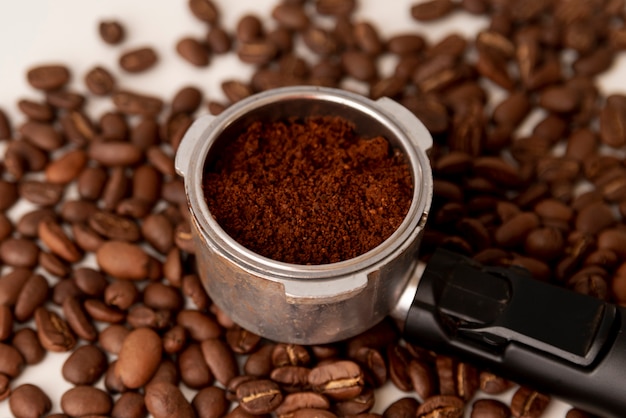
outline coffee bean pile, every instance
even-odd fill
[[[626,167],[619,153],[626,144],[626,95],[602,92],[596,82],[626,47],[625,0],[459,0],[421,1],[406,11],[416,20],[416,30],[383,38],[374,22],[355,19],[356,0],[282,0],[264,16],[248,14],[231,30],[221,24],[219,5],[209,0],[188,0],[188,11],[207,26],[205,35],[181,38],[174,47],[181,59],[198,68],[209,66],[214,55],[232,53],[255,70],[251,79],[227,79],[221,85],[227,102],[206,100],[201,87],[184,87],[170,100],[162,99],[157,88],[148,94],[119,86],[111,70],[99,63],[85,74],[74,74],[69,65],[44,63],[31,67],[25,76],[39,98],[18,100],[25,122],[12,121],[0,110],[0,140],[5,142],[0,181],[0,393],[16,417],[44,416],[57,407],[64,413],[49,416],[175,417],[242,417],[274,415],[287,418],[348,416],[397,418],[460,417],[467,411],[474,417],[539,417],[550,398],[527,387],[517,387],[509,405],[494,399],[473,400],[474,393],[499,394],[513,388],[513,383],[459,361],[403,343],[390,320],[349,341],[323,346],[300,346],[267,341],[239,327],[210,302],[196,272],[182,180],[174,175],[173,156],[184,132],[200,113],[215,113],[254,93],[277,87],[302,84],[342,87],[358,85],[372,98],[391,97],[416,114],[433,134],[434,203],[422,245],[425,260],[436,245],[449,248],[491,265],[525,267],[537,278],[617,303],[626,304]],[[70,352],[59,375],[74,386],[57,401],[32,384],[12,384],[25,367],[41,362],[48,352]],[[420,30],[458,12],[484,16],[489,24],[470,40],[454,32],[430,42]],[[128,72],[141,73],[160,63],[156,47],[147,46],[122,52],[116,65]],[[372,413],[376,389],[389,382],[408,394],[379,414]],[[98,29],[104,43],[119,45],[127,34],[121,21],[102,21]],[[93,116],[85,109],[93,97],[110,98],[111,110]],[[12,207],[25,202],[32,208],[15,221],[8,215]],[[83,92],[67,87],[73,76],[83,79]],[[379,62],[392,59],[392,72],[383,72]],[[592,416],[572,408],[568,418]],[[87,258],[96,259],[95,268],[82,265]]]

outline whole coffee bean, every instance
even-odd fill
[[[7,376],[11,378],[15,378],[21,373],[24,366],[24,360],[18,350],[12,346],[4,343],[0,343],[0,373]]]
[[[216,23],[218,19],[219,15],[217,8],[214,3],[210,0],[188,0],[188,6],[193,15],[198,19],[204,22],[208,23],[212,25]]]
[[[506,379],[500,377],[488,372],[482,371],[479,376],[480,384],[480,389],[484,392],[488,394],[497,395],[502,393],[508,390],[513,387],[513,383]]]
[[[134,144],[127,142],[111,142],[95,142],[89,145],[88,153],[89,157],[99,163],[106,166],[124,166],[133,165],[139,162],[142,157],[142,151]]]
[[[119,65],[124,70],[131,73],[136,73],[143,72],[153,67],[157,63],[158,59],[156,51],[151,47],[141,47],[124,52],[119,59]]]
[[[136,302],[138,298],[139,292],[135,285],[131,282],[123,280],[116,280],[107,285],[104,291],[104,299],[107,304],[118,308],[122,310],[126,310]]]
[[[46,101],[55,108],[59,109],[63,109],[69,111],[76,111],[81,109],[84,103],[85,98],[82,94],[67,90],[55,90],[53,91],[46,92]]]
[[[134,242],[138,241],[140,238],[140,228],[134,220],[105,211],[97,211],[90,215],[88,219],[88,225],[95,231],[101,235],[112,240]]]
[[[195,389],[200,389],[208,386],[212,384],[214,379],[213,375],[204,361],[202,351],[199,344],[195,343],[190,345],[181,352],[178,357],[178,367],[180,372],[181,381],[189,387]]]
[[[14,309],[14,316],[17,321],[23,322],[32,318],[35,311],[44,304],[47,298],[49,290],[49,286],[45,277],[39,274],[32,274],[25,282],[16,301]]]
[[[150,256],[140,246],[122,241],[107,241],[100,246],[96,253],[96,259],[101,269],[106,273],[119,279],[132,280],[142,280],[148,278],[155,278],[159,277],[160,269],[160,265],[158,261]]]
[[[419,401],[413,397],[403,397],[393,402],[386,408],[382,414],[384,418],[412,418],[415,416],[417,409],[419,405]]]
[[[16,230],[21,236],[29,238],[34,238],[38,237],[38,224],[45,219],[55,220],[57,216],[55,212],[52,208],[43,208],[39,209],[35,209],[25,213],[20,217],[16,225]]]
[[[84,294],[95,297],[99,297],[103,295],[106,288],[109,282],[101,271],[85,266],[76,268],[73,272],[73,279],[77,286]]]
[[[278,406],[274,412],[279,416],[289,415],[300,409],[314,408],[317,409],[326,410],[330,408],[330,402],[324,395],[314,392],[299,392],[286,394],[283,399],[282,403]]]
[[[108,95],[112,93],[116,86],[116,81],[112,74],[105,67],[99,66],[95,66],[86,73],[84,78],[84,82],[89,92],[95,95]]]
[[[23,113],[30,119],[42,122],[49,122],[53,120],[55,115],[52,106],[46,103],[42,103],[31,100],[25,99],[20,99],[17,104],[19,109]]]
[[[219,339],[215,338],[209,338],[201,341],[201,349],[206,363],[217,381],[223,385],[226,386],[231,379],[238,375],[238,366],[234,355],[226,343]]]
[[[115,45],[120,43],[124,40],[125,34],[125,30],[121,22],[114,20],[108,20],[99,22],[98,28],[99,34],[101,39],[108,44]]]
[[[0,139],[8,139],[11,137],[12,129],[11,124],[5,112],[1,109],[0,110]]]
[[[282,390],[288,393],[303,391],[310,389],[308,380],[310,369],[305,367],[297,366],[282,366],[271,371],[269,378],[278,384]]]
[[[309,23],[309,19],[303,7],[297,4],[289,3],[282,3],[275,6],[272,10],[271,15],[281,26],[297,31],[305,29]]]
[[[357,363],[346,360],[339,361],[314,367],[309,374],[309,383],[314,390],[324,394],[336,400],[343,400],[352,398],[359,395],[363,389],[364,379],[362,371]]]
[[[542,260],[551,260],[560,256],[563,252],[564,244],[563,234],[557,228],[551,227],[545,227],[541,228],[538,228],[532,231],[527,235],[524,246],[526,253],[532,257],[536,257]]]
[[[23,384],[15,388],[14,388],[9,399],[9,406],[11,411],[16,418],[34,418],[44,416],[51,410],[52,406],[50,398],[37,386],[30,384]]]
[[[226,53],[230,51],[232,42],[229,33],[225,29],[221,27],[216,25],[211,27],[208,32],[206,37],[206,41],[211,51],[215,54],[222,54]],[[269,33],[267,38],[271,38]]]
[[[407,372],[413,389],[421,399],[425,399],[436,394],[436,380],[432,366],[425,361],[423,361],[416,359],[412,359],[409,363],[408,370]]]
[[[59,184],[55,184],[43,181],[31,180],[25,180],[20,183],[19,188],[19,192],[22,197],[23,198],[32,203],[39,206],[53,206],[60,202],[63,196],[64,190],[64,186]]]
[[[125,317],[125,313],[113,307],[106,305],[101,299],[89,298],[84,301],[83,305],[85,310],[94,321],[99,321],[109,323],[120,323],[124,321]]]
[[[194,396],[192,402],[192,406],[197,416],[209,418],[218,418],[225,415],[229,408],[229,402],[226,398],[224,389],[214,386],[210,386],[200,389]]]
[[[246,375],[257,377],[268,377],[273,368],[271,359],[275,344],[265,344],[249,354],[243,366],[243,369]]]
[[[78,149],[67,152],[59,158],[49,163],[45,170],[46,180],[51,183],[57,183],[66,184],[77,178],[80,172],[86,164],[87,160],[86,153],[82,150]]]
[[[130,418],[141,418],[147,416],[147,409],[145,405],[144,396],[140,393],[128,391],[121,394],[114,404],[111,413],[111,417]]]
[[[169,219],[164,214],[158,213],[154,213],[147,216],[143,221],[141,227],[141,232],[144,238],[158,251],[163,254],[165,254],[174,246],[174,227]]]
[[[99,333],[98,338],[98,342],[103,349],[108,353],[118,355],[122,347],[125,337],[132,331],[125,326],[120,324],[110,324]]]
[[[28,70],[26,75],[28,83],[35,89],[47,91],[59,89],[65,85],[70,80],[70,71],[66,66],[58,64],[48,64],[34,67]]]
[[[64,303],[67,298],[72,297],[82,297],[84,296],[73,280],[69,279],[63,279],[56,283],[53,288],[52,296],[52,300],[55,304],[60,306]]]
[[[275,367],[279,367],[288,365],[299,366],[307,366],[311,361],[311,356],[307,348],[301,345],[280,343],[275,345],[272,355],[272,362]]]
[[[163,105],[163,101],[159,98],[135,92],[121,90],[113,93],[112,98],[117,110],[128,115],[155,116],[161,112]]]
[[[626,231],[616,228],[610,228],[604,230],[598,234],[597,241],[597,245],[599,249],[604,249],[613,251],[617,254],[619,258],[623,259],[626,255]]]
[[[141,328],[131,331],[125,338],[119,353],[114,373],[118,376],[125,386],[132,389],[141,387],[148,382],[156,370],[161,360],[162,346],[161,340],[158,334],[154,331],[148,328]]]
[[[283,400],[283,396],[278,385],[274,381],[263,379],[245,382],[238,386],[236,394],[240,407],[249,413],[256,415],[269,413],[275,410]]]
[[[237,55],[242,62],[250,64],[259,65],[267,64],[269,62],[277,55],[277,46],[269,40],[265,39],[260,39],[241,43],[237,49]]]
[[[76,344],[76,339],[66,322],[55,312],[47,309],[43,307],[39,307],[35,312],[35,321],[39,340],[42,346],[48,351],[63,352],[72,350]]]
[[[395,386],[401,390],[407,392],[412,390],[412,380],[409,371],[409,363],[413,360],[411,355],[406,347],[398,344],[393,344],[388,347],[386,353],[389,364],[389,375],[390,379]]]
[[[44,151],[53,151],[58,149],[65,144],[65,139],[61,133],[50,123],[44,123],[31,120],[26,122],[20,126],[19,131],[27,141]]]
[[[595,416],[588,413],[586,412],[576,408],[571,408],[566,414],[565,418],[592,418]]]
[[[71,295],[66,297],[62,304],[63,313],[68,324],[72,331],[79,337],[91,342],[95,341],[97,339],[98,333],[90,318],[87,314],[80,301],[76,296]]]
[[[67,277],[70,273],[70,268],[67,263],[56,255],[46,251],[40,251],[39,256],[39,264],[46,272],[50,274],[54,277],[63,278]]]
[[[156,382],[147,386],[145,392],[145,404],[148,411],[154,418],[168,418],[174,416],[182,418],[195,418],[195,413],[191,405],[186,399],[178,387],[170,383],[164,382]]]
[[[348,75],[360,81],[370,81],[376,77],[377,71],[373,61],[367,53],[359,51],[347,51],[342,54],[341,58],[342,66]]]
[[[222,334],[222,330],[217,322],[210,316],[198,311],[189,309],[179,311],[176,317],[176,323],[184,327],[192,339],[196,341],[202,341],[213,338],[217,338]]]
[[[74,263],[78,262],[83,256],[82,252],[73,241],[65,232],[62,226],[56,222],[51,220],[42,220],[38,226],[38,236],[43,243],[48,247],[53,254],[55,254],[67,262]]]
[[[472,410],[470,418],[506,418],[510,417],[511,413],[509,407],[502,402],[494,399],[482,399],[475,401],[472,405]]]
[[[181,279],[182,281],[181,288],[184,295],[195,305],[196,309],[202,311],[208,306],[209,300],[208,296],[198,276],[194,274],[190,274],[185,276]],[[165,271],[165,265],[164,268]]]
[[[448,14],[454,9],[455,5],[451,0],[428,0],[430,1],[421,2],[412,6],[410,12],[413,19],[420,21],[431,21],[442,18]]]
[[[238,354],[247,354],[253,351],[260,342],[262,337],[238,326],[226,330],[226,340],[233,351]]]
[[[91,214],[97,210],[97,207],[95,203],[90,201],[84,200],[66,200],[62,205],[60,211],[61,218],[65,221],[69,223],[81,223],[86,221]]]
[[[421,418],[433,418],[439,416],[444,416],[447,418],[459,418],[463,416],[465,404],[463,400],[453,395],[437,395],[424,400],[424,402],[417,408],[416,417]]]
[[[207,46],[197,39],[192,37],[183,37],[176,44],[176,50],[179,56],[181,57],[189,63],[197,67],[204,67],[208,65],[210,61],[210,51]]]
[[[62,129],[69,142],[70,142],[78,146],[83,146],[95,138],[97,133],[93,123],[89,117],[84,112],[77,110],[73,110],[62,115],[60,120]]]
[[[38,261],[39,249],[36,243],[28,239],[20,238],[9,238],[0,243],[0,258],[4,264],[15,267],[21,267],[28,268],[36,266]]]
[[[96,345],[83,345],[75,350],[64,362],[61,370],[63,378],[67,381],[75,385],[93,385],[104,373],[108,365],[106,355]]]
[[[11,341],[12,346],[19,351],[24,360],[25,364],[30,365],[38,363],[44,359],[46,352],[39,341],[36,333],[32,328],[26,327],[16,331]]]
[[[104,380],[104,386],[109,393],[114,394],[119,393],[123,393],[129,391],[129,388],[127,388],[115,373],[115,367],[118,360],[113,360],[109,365],[105,373]]]
[[[375,401],[374,392],[372,388],[367,387],[356,397],[348,400],[337,402],[334,410],[337,415],[342,416],[363,416],[367,415],[374,405]],[[379,413],[374,415],[380,417]]]
[[[174,325],[165,332],[162,337],[163,345],[163,351],[168,354],[179,353],[185,346],[187,342],[187,332],[182,326],[178,325]]]
[[[111,411],[113,403],[109,394],[103,390],[90,386],[77,386],[68,390],[62,395],[60,403],[62,411],[70,416],[105,415],[109,415]]]
[[[366,381],[368,384],[374,387],[379,387],[386,383],[388,376],[387,365],[382,353],[379,350],[368,347],[361,347],[356,351],[354,359],[363,367]]]
[[[144,327],[151,328],[155,330],[161,330],[166,328],[170,323],[172,315],[171,311],[167,310],[155,310],[144,305],[135,305],[130,308],[126,318],[127,323],[134,328],[139,328]]]
[[[511,401],[511,412],[514,417],[539,417],[545,410],[550,401],[550,397],[525,387],[520,387],[515,392]]]

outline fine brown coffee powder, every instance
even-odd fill
[[[209,210],[225,232],[245,247],[263,256],[280,261],[304,265],[326,264],[354,258],[376,247],[392,234],[402,222],[411,203],[413,189],[411,172],[405,157],[399,150],[393,149],[387,139],[380,136],[366,138],[360,135],[350,121],[338,116],[314,116],[303,119],[293,119],[270,122],[255,121],[223,150],[216,162],[207,166],[204,176],[205,193]]]

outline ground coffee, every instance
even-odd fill
[[[270,122],[254,122],[235,140],[227,146],[214,164],[208,166],[204,178],[206,198],[210,211],[226,232],[242,245],[264,256],[280,261],[299,264],[323,264],[347,260],[371,250],[391,235],[402,222],[410,206],[413,188],[410,168],[403,153],[393,149],[384,137],[366,138],[359,134],[351,122],[339,116],[317,116],[302,120],[298,119]]]

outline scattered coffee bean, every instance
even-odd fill
[[[23,384],[15,388],[14,388],[9,398],[9,407],[16,418],[38,417],[46,415],[52,409],[52,403],[49,397],[37,386],[30,384]]]
[[[108,44],[112,44],[113,45],[121,43],[124,39],[125,35],[125,30],[123,25],[119,21],[111,20],[101,21],[98,28],[101,39]]]

